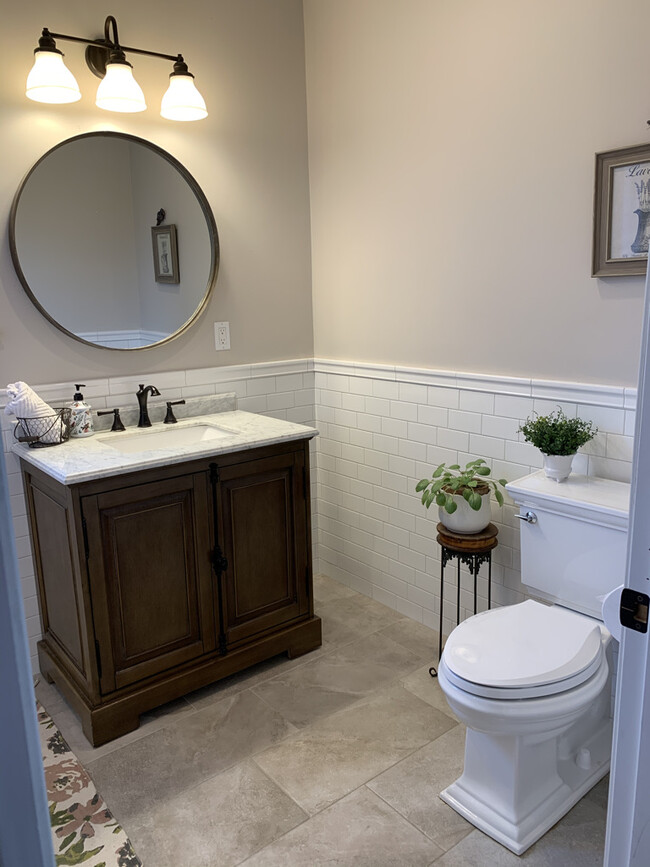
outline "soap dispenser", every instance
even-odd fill
[[[73,401],[70,405],[71,412],[70,433],[70,437],[84,437],[93,435],[94,429],[90,405],[84,401],[83,395],[79,389],[86,386],[83,384],[75,384],[76,391],[73,397]]]

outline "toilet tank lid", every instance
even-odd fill
[[[469,618],[454,629],[446,642],[444,652],[445,662],[454,674],[467,681],[487,686],[515,688],[553,683],[573,676],[590,666],[602,653],[602,632],[598,622],[558,607],[545,605],[531,599],[522,603],[488,611]]]
[[[538,504],[540,508],[551,506],[597,514],[628,520],[631,484],[597,477],[573,474],[565,481],[559,483],[546,477],[544,471],[539,471],[507,483],[506,489],[516,504]]]

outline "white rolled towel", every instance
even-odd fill
[[[6,389],[9,400],[5,408],[5,413],[14,415],[20,417],[41,417],[47,415],[54,414],[55,410],[40,398],[27,383],[21,381],[7,384]]]
[[[5,408],[5,414],[12,415],[22,418],[38,418],[50,415],[55,415],[56,411],[38,396],[28,384],[22,381],[7,384],[6,389],[9,400]],[[57,423],[51,431],[43,435],[42,440],[48,443],[58,443],[60,439],[60,429]]]

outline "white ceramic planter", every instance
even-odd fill
[[[439,507],[439,520],[445,527],[455,533],[468,534],[478,533],[485,529],[491,521],[491,502],[489,494],[482,496],[481,508],[477,511],[473,510],[461,495],[455,494],[453,498],[457,505],[457,510],[450,515],[443,507]]]
[[[564,481],[570,475],[573,459],[575,455],[544,455],[544,468],[546,477],[553,479],[558,482]]]

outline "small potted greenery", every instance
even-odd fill
[[[570,474],[572,461],[578,449],[592,439],[599,430],[591,421],[585,421],[577,417],[568,418],[559,406],[556,411],[544,416],[533,413],[517,430],[523,434],[525,440],[539,449],[544,457],[544,469],[547,477],[559,482],[565,480]]]
[[[463,469],[458,463],[447,466],[444,462],[434,470],[431,479],[421,479],[415,489],[422,494],[421,501],[427,509],[435,502],[439,507],[439,519],[449,530],[459,533],[478,533],[487,527],[491,519],[491,504],[490,495],[493,491],[497,502],[502,507],[504,500],[498,485],[503,487],[507,484],[505,479],[496,480],[487,478],[491,471],[484,459],[477,459],[467,463]]]

